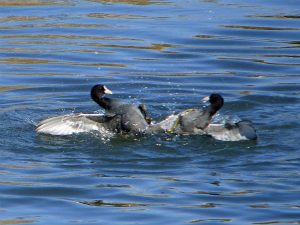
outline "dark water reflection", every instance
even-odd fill
[[[299,3],[295,1],[217,1],[147,1],[140,0],[126,1],[33,1],[1,1],[0,30],[0,82],[0,158],[0,224],[32,223],[47,224],[55,223],[64,224],[76,223],[85,224],[219,224],[299,224],[299,169],[300,161],[299,142],[300,62]],[[100,109],[90,100],[89,91],[95,83],[105,84],[115,93],[111,96],[134,104],[145,103],[154,121],[160,121],[171,113],[194,107],[202,107],[199,99],[214,92],[220,93],[226,100],[220,116],[234,115],[244,119],[252,120],[259,136],[258,140],[253,142],[221,142],[205,136],[182,136],[166,135],[105,138],[92,134],[55,137],[44,135],[38,136],[34,131],[36,123],[47,117],[74,112],[93,112]]]

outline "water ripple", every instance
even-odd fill
[[[1,217],[0,224],[29,223],[49,224],[53,223],[66,224],[173,224],[295,224],[299,223],[299,126],[300,81],[299,64],[299,3],[294,0],[265,2],[257,0],[251,2],[231,1],[183,1],[111,0],[45,1],[35,0],[31,1],[1,1],[0,34],[0,60],[2,64],[0,74],[0,159],[0,211]],[[90,98],[90,88],[98,83],[105,84],[115,93],[109,97],[135,104],[146,104],[150,115],[155,121],[159,121],[174,113],[190,108],[200,108],[204,106],[200,99],[212,93],[220,93],[226,102],[214,120],[219,121],[223,118],[251,120],[258,134],[258,141],[224,142],[205,136],[158,135],[105,138],[92,134],[73,135],[65,137],[36,134],[34,130],[39,120],[60,114],[104,112]]]

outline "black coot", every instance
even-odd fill
[[[204,101],[208,101],[212,104],[204,108],[198,109],[189,109],[184,111],[180,113],[179,114],[178,118],[174,125],[169,132],[179,133],[199,133],[199,129],[202,130],[210,123],[211,119],[216,112],[223,106],[224,101],[221,95],[217,94],[213,94],[211,95],[206,97],[201,100]]]
[[[91,96],[94,101],[105,110],[105,116],[112,117],[116,115],[121,115],[121,122],[122,130],[126,132],[145,132],[149,129],[148,124],[145,118],[140,109],[128,103],[121,101],[103,97],[105,93],[113,93],[104,86],[98,84],[93,87],[91,91]]]

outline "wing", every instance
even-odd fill
[[[240,122],[233,124],[225,123],[227,124],[209,124],[203,131],[207,134],[211,135],[214,138],[218,140],[226,141],[230,141],[251,140],[256,140],[257,138],[256,132],[254,128],[251,126],[251,122],[249,121],[240,121]]]
[[[212,116],[209,114],[203,109],[189,109],[181,113],[180,114],[180,127],[184,132],[191,133],[195,133],[195,130],[198,129],[202,129],[206,127],[210,122]]]
[[[156,124],[158,125],[163,129],[168,132],[172,132],[174,130],[174,126],[177,120],[178,120],[179,114],[173,115],[173,114],[169,116],[163,120]]]
[[[250,140],[256,140],[257,138],[256,130],[251,126],[252,122],[250,121],[248,121],[244,120],[246,121],[241,121],[237,123],[239,127],[240,134]]]
[[[105,124],[105,119],[104,114],[69,114],[63,115],[48,118],[44,120],[39,123],[37,129],[36,127],[36,132],[39,133],[55,135],[65,135],[76,134],[80,133],[85,132],[97,131],[101,133],[108,133]]]

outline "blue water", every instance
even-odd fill
[[[227,0],[209,1],[149,1],[145,0],[129,1],[70,1],[0,1],[0,36],[0,116],[0,224],[175,224],[300,224],[300,174],[299,123],[300,99],[300,2],[295,0],[251,1]],[[258,135],[258,141],[222,142],[206,136],[184,136],[164,135],[106,138],[91,134],[64,136],[39,135],[35,133],[36,123],[48,117],[75,112],[92,113],[100,109],[90,98],[90,88],[99,83],[105,85],[115,93],[110,97],[136,104],[144,103],[153,119],[158,122],[169,115],[189,108],[202,107],[201,98],[212,93],[219,93],[226,99],[219,116],[233,116],[252,121]]]

